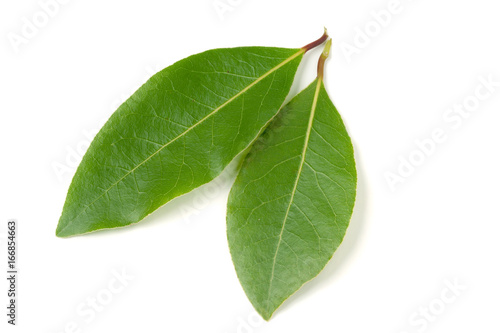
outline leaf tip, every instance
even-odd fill
[[[64,238],[74,235],[70,232],[68,232],[68,224],[63,218],[63,216],[61,216],[55,232],[55,235],[60,238]]]
[[[272,310],[266,309],[257,309],[257,311],[262,318],[266,321],[270,321],[271,318],[273,314],[276,309]]]
[[[60,228],[59,224],[57,228],[56,227],[56,231],[55,233],[56,237],[63,238],[67,237],[69,235],[65,235],[63,232],[63,228]]]

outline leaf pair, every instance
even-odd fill
[[[267,320],[278,306],[304,283],[317,275],[332,256],[344,236],[354,205],[356,177],[352,146],[341,119],[325,91],[322,77],[323,67],[330,45],[330,39],[319,63],[318,78],[287,105],[280,109],[291,88],[295,74],[304,54],[327,39],[326,32],[320,39],[299,49],[260,47],[246,47],[210,50],[184,59],[156,74],[118,108],[94,139],[73,178],[56,232],[58,237],[67,237],[107,228],[122,227],[139,221],[167,202],[212,180],[239,154],[254,143],[245,160],[230,194],[228,203],[227,230],[231,253],[239,279],[253,306]]]

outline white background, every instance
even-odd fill
[[[372,13],[390,8],[389,0],[292,1],[220,0],[232,10],[217,12],[214,0],[182,1],[69,0],[36,33],[15,48],[9,39],[15,34],[22,37],[22,27],[42,10],[38,0],[0,2],[0,216],[2,234],[9,217],[19,220],[19,321],[15,329],[6,324],[6,280],[0,279],[1,332],[319,332],[500,332],[499,212],[500,161],[498,157],[500,89],[498,85],[460,124],[443,118],[454,104],[473,103],[476,88],[481,86],[480,76],[500,83],[499,3],[489,0],[401,0],[399,10],[379,32]],[[66,239],[55,238],[55,230],[79,152],[86,143],[89,132],[99,128],[120,102],[155,72],[189,55],[211,48],[252,45],[299,47],[319,37],[326,25],[335,44],[326,68],[326,87],[343,117],[354,142],[359,178],[357,205],[344,242],[323,272],[287,301],[267,324],[258,320],[238,281],[230,259],[225,232],[225,205],[229,181],[201,188],[164,206],[141,223],[130,227]],[[93,317],[78,315],[78,309],[86,309],[89,298],[109,296],[108,286],[122,269],[133,278]],[[292,92],[298,92],[314,78],[318,49],[306,56]],[[421,163],[392,189],[386,179],[388,171],[397,175],[401,157],[407,161],[411,157]],[[437,128],[447,137],[423,158],[415,141],[428,140]],[[358,29],[372,28],[367,45],[360,45]],[[343,50],[349,45],[357,47],[357,53],[348,58]],[[450,292],[449,283],[458,283],[467,289]],[[5,239],[1,239],[1,262],[5,267]],[[428,320],[418,313],[430,307]]]

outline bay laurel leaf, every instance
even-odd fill
[[[139,221],[172,199],[188,192],[214,179],[239,153],[245,149],[258,137],[262,130],[277,113],[289,92],[297,69],[305,52],[326,40],[326,32],[323,37],[303,48],[293,49],[270,47],[244,47],[210,50],[181,60],[154,75],[117,109],[96,136],[82,160],[71,183],[56,232],[60,238],[107,228],[122,227]]]
[[[326,91],[323,81],[323,64],[328,54],[330,39],[318,64],[318,78],[289,102],[279,113],[248,153],[229,195],[227,217],[227,235],[232,259],[239,279],[250,301],[263,318],[268,320],[276,309],[305,283],[313,278],[323,269],[343,240],[354,206],[357,179],[352,144],[342,120]]]

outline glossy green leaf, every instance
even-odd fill
[[[323,40],[318,40],[315,44],[299,49],[292,49],[265,47],[245,47],[210,50],[184,59],[156,74],[132,95],[112,116],[96,136],[84,157],[73,178],[56,232],[57,236],[63,237],[90,232],[99,229],[121,227],[137,222],[170,200],[214,179],[236,156],[253,142],[281,107],[290,89],[298,66],[305,52]]]
[[[277,308],[306,282],[313,278],[322,270],[344,238],[354,206],[356,187],[356,172],[352,144],[341,118],[326,92],[321,75],[283,108],[248,153],[229,196],[227,218],[227,234],[232,257],[238,277],[249,299],[264,319],[268,320]]]

